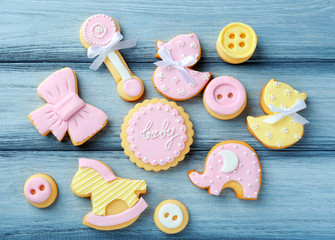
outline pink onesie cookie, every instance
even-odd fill
[[[71,68],[64,68],[57,71],[44,80],[38,87],[38,95],[48,102],[48,103],[32,112],[28,116],[33,125],[34,125],[41,135],[46,136],[50,131],[60,142],[64,137],[67,131],[68,132],[74,146],[76,146],[84,143],[102,129],[107,124],[107,115],[101,110],[91,105],[86,103],[78,96],[77,81],[75,73]]]
[[[246,105],[247,101],[247,96],[246,91],[244,87],[241,82],[234,78],[229,76],[221,76],[214,79],[209,83],[205,89],[203,97],[203,102],[206,109],[213,117],[223,120],[228,120],[237,117],[244,109]]]
[[[185,155],[189,152],[193,139],[194,132],[192,128],[193,125],[188,116],[180,106],[173,102],[166,101],[168,100],[155,98],[151,100],[146,100],[142,103],[137,104],[135,108],[131,109],[125,118],[124,123],[121,128],[122,132],[121,131],[122,146],[126,155],[129,156],[131,161],[137,164],[137,166],[149,171],[155,171],[166,170],[177,165],[179,161],[183,160]]]
[[[208,154],[205,163],[205,169],[201,174],[195,170],[188,171],[189,178],[194,185],[200,188],[207,189],[209,194],[215,195],[219,195],[223,188],[232,188],[235,192],[238,199],[256,200],[260,190],[262,175],[260,162],[256,153],[247,143],[241,141],[229,140],[220,143],[214,146]]]
[[[153,63],[158,66],[153,75],[153,83],[157,91],[167,98],[179,101],[191,98],[200,92],[205,86],[211,77],[211,73],[207,72],[200,72],[190,68],[198,62],[201,56],[201,47],[198,38],[195,33],[185,34],[179,35],[170,40],[169,42],[165,43],[159,40],[157,42],[158,54],[155,56],[163,60]]]

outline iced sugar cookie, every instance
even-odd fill
[[[232,64],[238,64],[247,61],[253,54],[256,48],[257,42],[257,36],[254,30],[250,26],[243,23],[233,22],[224,27],[221,31],[218,37],[216,45],[217,51],[220,57],[225,61]]]
[[[122,146],[126,155],[128,156],[132,162],[136,163],[138,167],[143,168],[148,171],[155,171],[166,170],[177,165],[179,161],[182,161],[188,152],[193,141],[193,136],[194,132],[192,128],[193,125],[189,118],[189,115],[184,112],[183,108],[173,102],[169,102],[165,99],[160,99],[155,98],[151,100],[146,100],[142,103],[137,104],[134,108],[130,110],[128,114],[125,118],[121,130]]]
[[[102,230],[114,230],[126,227],[133,223],[148,206],[144,199],[139,197],[140,194],[145,194],[147,185],[144,180],[133,180],[117,177],[114,174],[108,166],[101,162],[96,160],[81,158],[79,161],[79,168],[74,177],[71,184],[72,193],[80,197],[90,197],[91,199],[93,210],[84,217],[83,224],[95,229]]]
[[[77,81],[75,73],[71,68],[64,68],[57,71],[51,75],[40,84],[37,89],[38,95],[48,103],[43,106],[30,113],[28,117],[40,134],[44,136],[51,132],[60,142],[64,137],[67,131],[68,132],[72,142],[75,147],[84,143],[102,129],[107,124],[107,115],[99,109],[89,104],[87,104],[78,96]]]
[[[171,199],[161,202],[156,208],[154,214],[154,220],[156,225],[159,229],[165,233],[169,234],[173,234],[177,233],[181,231],[187,226],[189,218],[189,216],[187,208],[180,202],[176,200]]]
[[[211,73],[207,72],[200,72],[189,68],[198,62],[201,56],[201,48],[200,43],[195,33],[178,35],[166,43],[160,40],[157,41],[158,54],[155,56],[163,60],[154,63],[157,67],[153,75],[152,81],[157,91],[167,98],[179,101],[191,98],[200,92],[205,86],[211,77]]]
[[[122,99],[128,101],[134,101],[140,98],[144,92],[144,86],[142,80],[132,73],[118,50],[137,46],[136,45],[137,39],[121,41],[123,37],[120,32],[121,32],[120,26],[112,17],[102,14],[90,16],[83,24],[80,31],[80,39],[82,44],[88,51],[87,53],[89,58],[97,57],[90,67],[92,70],[97,70],[104,61],[106,65],[117,85],[117,91]]]
[[[39,208],[45,208],[51,205],[55,200],[57,198],[58,192],[57,184],[56,183],[52,177],[46,174],[42,173],[38,174],[36,174],[28,178],[24,186],[24,194],[27,201],[32,205]]]
[[[213,117],[223,120],[228,120],[237,117],[244,109],[246,105],[247,101],[247,96],[246,91],[243,85],[236,79],[232,77],[226,76],[223,76],[212,79],[205,89],[203,97],[203,102],[206,109]]]
[[[297,113],[299,111],[307,107],[304,101],[307,97],[306,93],[300,93],[287,84],[271,79],[262,90],[261,95],[261,106],[264,112],[269,115],[255,117],[247,116],[247,125],[249,132],[265,146],[272,149],[281,149],[286,148],[294,144],[301,139],[304,133],[304,125],[309,122]]]
[[[262,178],[261,165],[256,152],[246,142],[232,140],[228,140],[215,145],[208,154],[205,163],[205,169],[201,174],[195,170],[188,171],[189,180],[196,186],[203,189],[208,189],[208,193],[214,195],[219,195],[223,188],[232,188],[235,192],[238,199],[256,200],[259,193]]]

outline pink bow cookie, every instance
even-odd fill
[[[77,94],[77,85],[75,73],[71,68],[64,68],[57,71],[51,75],[40,84],[37,89],[38,95],[48,102],[48,103],[32,112],[27,116],[42,136],[45,136],[51,131],[56,138],[60,141],[63,139],[67,130],[74,146],[81,145],[103,128],[107,122],[107,115],[101,110],[91,105],[85,103]]]
[[[168,98],[181,101],[191,98],[200,92],[205,86],[210,79],[212,73],[206,72],[200,72],[189,68],[198,62],[201,56],[201,48],[199,40],[195,33],[179,35],[170,40],[169,42],[165,43],[159,40],[157,42],[158,54],[155,56],[163,60],[153,63],[158,66],[153,75],[153,83],[158,92]]]

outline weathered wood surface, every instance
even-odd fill
[[[335,239],[335,200],[335,163],[334,159],[335,147],[335,81],[335,1],[196,1],[86,1],[82,0],[62,1],[22,1],[1,1],[0,42],[0,183],[0,204],[1,208],[0,225],[0,238],[15,239],[78,238],[172,238],[283,239]],[[120,24],[126,39],[139,38],[138,48],[121,51],[133,72],[143,79],[147,91],[141,100],[156,97],[161,98],[151,83],[156,51],[155,44],[156,39],[167,41],[177,34],[195,32],[202,43],[202,59],[194,68],[198,70],[213,72],[213,78],[224,74],[234,76],[244,84],[248,93],[248,104],[246,109],[236,120],[222,121],[212,118],[206,111],[202,103],[202,93],[190,100],[178,104],[184,107],[194,124],[195,136],[191,151],[178,166],[168,171],[157,173],[147,172],[136,167],[123,153],[120,143],[120,128],[123,118],[135,103],[127,103],[120,99],[116,91],[116,87],[107,69],[102,66],[96,73],[88,69],[90,62],[79,40],[79,29],[85,18],[96,13],[105,13],[114,17]],[[150,206],[134,224],[125,229],[111,232],[102,232],[90,229],[81,223],[85,214],[91,210],[90,200],[77,197],[71,193],[70,182],[77,169],[77,160],[80,156],[101,160],[109,164],[117,175],[137,179],[145,179],[148,184],[148,193],[143,196]],[[80,96],[87,102],[105,111],[109,117],[109,124],[90,141],[79,147],[73,147],[68,136],[60,143],[51,135],[42,138],[28,120],[27,114],[46,102],[37,96],[36,88],[43,79],[61,67],[72,67],[77,73]],[[203,190],[194,187],[187,177],[186,172],[191,169],[202,170],[206,155],[214,144],[229,138],[248,142],[258,153],[263,167],[263,182],[258,201],[237,200],[232,190],[224,190],[220,197],[210,196]],[[307,109],[300,113],[312,123],[306,125],[304,138],[295,145],[285,150],[275,151],[265,148],[246,131],[245,118],[249,115],[258,116],[263,114],[259,104],[261,89],[270,78],[289,83],[298,90],[307,92]],[[240,21],[251,25],[258,35],[258,45],[252,60],[240,65],[228,65],[219,58],[215,49],[216,38],[222,27],[233,21]],[[188,207],[190,214],[190,223],[184,231],[174,236],[167,236],[156,228],[153,221],[153,212],[158,203],[169,198],[180,200]],[[54,177],[59,186],[59,196],[54,205],[46,209],[37,209],[28,204],[23,195],[23,184],[28,177],[39,172],[44,172]]]

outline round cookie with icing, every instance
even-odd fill
[[[80,30],[80,39],[82,44],[88,51],[88,57],[91,58],[98,56],[95,63],[91,65],[91,69],[96,70],[99,66],[98,62],[100,63],[104,62],[112,75],[117,85],[117,91],[122,99],[128,101],[136,101],[144,94],[144,86],[142,80],[133,74],[130,70],[122,56],[118,50],[125,48],[134,47],[136,44],[136,39],[128,40],[120,42],[123,37],[121,34],[121,30],[117,21],[108,15],[101,14],[97,14],[88,18],[83,24]]]
[[[247,96],[246,91],[244,87],[241,82],[234,78],[229,76],[220,76],[210,81],[210,82],[205,89],[203,97],[203,102],[206,109],[213,117],[223,120],[227,120],[232,119],[238,116],[244,109],[246,105],[247,101]]]
[[[175,37],[166,43],[160,40],[156,43],[158,51],[156,57],[163,60],[154,63],[157,67],[153,75],[152,79],[154,86],[159,93],[168,98],[173,100],[180,101],[188,99],[193,97],[199,93],[205,87],[211,76],[211,73],[207,72],[200,72],[190,68],[198,62],[201,56],[201,48],[199,40],[196,34],[192,33],[188,34],[183,34]]]
[[[261,93],[261,106],[263,110],[267,115],[257,117],[247,116],[247,125],[249,132],[265,146],[272,149],[281,149],[286,148],[294,144],[300,140],[304,133],[304,125],[308,123],[308,121],[300,115],[297,112],[306,108],[305,100],[307,97],[306,93],[301,93],[293,88],[288,84],[271,79],[264,87]]]
[[[142,103],[137,104],[127,115],[121,128],[121,136],[122,142],[121,144],[124,149],[125,154],[129,157],[132,162],[136,163],[138,167],[143,168],[148,171],[155,171],[166,170],[177,165],[179,161],[182,161],[190,149],[190,146],[193,142],[193,125],[189,118],[189,115],[185,113],[183,108],[179,106],[174,102],[170,102],[165,99],[160,99],[155,98],[151,100],[146,100]]]
[[[43,173],[39,173],[29,177],[25,183],[24,188],[24,194],[27,201],[32,205],[39,208],[45,208],[49,206],[54,202],[57,197],[58,193],[58,188],[56,183],[52,177],[48,175]]]
[[[233,22],[224,27],[221,31],[218,37],[216,45],[217,51],[222,60],[232,64],[237,64],[242,63],[248,60],[253,54],[256,48],[257,44],[257,36],[254,30],[250,26],[243,23]]]
[[[242,141],[228,140],[215,145],[208,154],[205,163],[205,169],[201,174],[195,170],[188,171],[188,176],[192,183],[196,186],[203,189],[208,189],[208,193],[214,195],[218,196],[223,188],[231,188],[235,191],[237,199],[255,200],[257,199],[261,185],[262,175],[260,162],[256,153],[250,145]]]
[[[156,208],[154,214],[154,220],[156,225],[159,229],[165,233],[170,234],[174,234],[180,232],[187,226],[189,218],[189,216],[187,208],[180,202],[176,200],[171,199],[161,202]]]

